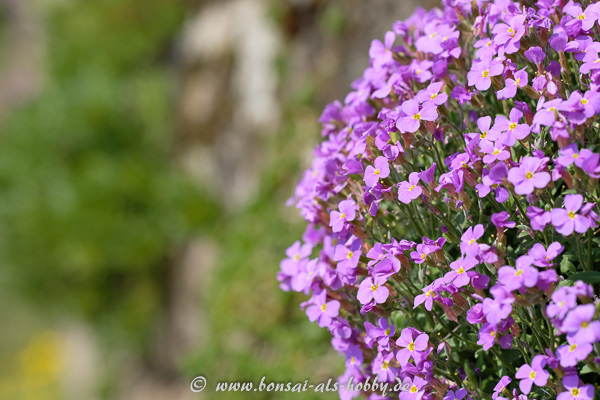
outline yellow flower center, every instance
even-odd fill
[[[586,18],[585,14],[580,14],[578,17],[579,20],[582,20]]]
[[[377,290],[379,286],[378,284],[375,284],[371,286],[372,293],[373,292]]]
[[[490,335],[491,337],[495,337],[496,333],[496,331],[492,330],[490,333]]]
[[[486,47],[490,47],[492,43],[491,41],[487,43],[486,46]]]
[[[484,131],[480,136],[480,138],[485,139],[487,135],[488,131]]]
[[[297,254],[295,255],[294,256],[294,260],[298,261],[300,260],[300,256],[301,255]]]
[[[414,351],[415,350],[415,346],[414,342],[412,342],[408,345],[408,349],[411,351]]]
[[[353,251],[348,251],[347,256],[347,258],[348,260],[352,259],[353,255]]]
[[[426,297],[430,297],[432,294],[433,293],[432,290],[428,290],[426,293]]]
[[[424,253],[421,254],[421,259],[424,259],[422,260],[426,259],[427,255]]]
[[[498,155],[500,152],[500,150],[496,149],[493,151],[493,155]]]
[[[577,344],[573,344],[569,347],[569,351],[571,352],[573,351],[577,348]]]
[[[346,214],[345,213],[341,213],[340,215],[340,219],[342,219],[346,217]]]
[[[430,37],[431,38],[435,38],[433,37],[437,36],[437,33],[435,32],[431,34]]]
[[[584,98],[583,97],[580,101],[581,104],[583,105],[588,104],[589,100]]]
[[[580,389],[578,388],[572,388],[571,391],[571,393],[573,397],[577,397],[579,395],[580,391]]]
[[[517,127],[517,123],[513,122],[509,124],[509,130],[513,130]]]
[[[578,157],[578,153],[574,153],[572,156],[572,158],[577,159]]]
[[[389,363],[386,361],[385,360],[382,364],[381,368],[384,370],[390,369],[389,368]]]
[[[431,100],[435,99],[438,95],[435,93],[431,95],[430,98]]]
[[[600,58],[596,60],[595,59],[594,63],[599,63],[600,62]]]
[[[355,358],[353,355],[351,358],[351,364],[355,364],[356,359]]]
[[[520,82],[522,80],[519,78],[517,78],[515,82],[516,82],[517,86]]]
[[[422,119],[421,118],[421,114],[419,113],[415,114],[413,117],[413,119],[418,120]]]
[[[473,239],[472,239],[467,243],[470,245],[472,245],[475,241],[474,237]]]
[[[581,327],[583,328],[587,328],[589,325],[590,324],[586,321],[585,321],[581,323]]]
[[[536,372],[534,371],[532,371],[529,376],[531,380],[535,379],[536,375]]]
[[[326,311],[327,305],[326,303],[322,305],[321,308],[321,309],[323,312]]]
[[[555,107],[551,107],[547,110],[551,111],[555,111],[557,109]]]
[[[485,78],[487,78],[489,75],[489,70],[484,70],[482,73],[482,77]]]
[[[521,276],[523,274],[523,270],[522,269],[518,269],[515,273],[515,276]]]
[[[386,329],[384,333],[386,335],[384,336],[389,336],[391,332],[392,331],[388,328],[389,329]]]
[[[533,173],[529,171],[525,174],[526,179],[532,179],[533,177]]]
[[[411,185],[408,190],[411,191],[415,189],[415,185]]]
[[[422,73],[422,70],[421,69],[417,69],[416,72],[417,76],[418,75]]]
[[[573,211],[569,211],[568,213],[568,217],[571,219],[575,219],[576,215]]]
[[[380,173],[380,169],[375,169],[374,172],[375,175],[379,175]]]
[[[418,390],[416,386],[414,385],[412,386],[411,387],[410,392],[412,393],[416,393]]]
[[[465,271],[463,267],[460,267],[457,271],[458,274],[463,274]]]

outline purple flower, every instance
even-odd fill
[[[535,267],[531,267],[532,257],[528,256],[520,256],[516,262],[516,269],[509,266],[503,266],[498,271],[498,282],[502,284],[507,290],[511,291],[525,287],[532,287],[536,284],[538,276],[538,271]]]
[[[386,281],[385,277],[381,276],[373,278],[368,277],[363,280],[360,285],[358,290],[357,297],[361,304],[365,304],[369,302],[374,299],[376,303],[384,303],[387,299],[389,295],[389,290],[384,285]]]
[[[383,66],[389,63],[393,60],[392,47],[395,40],[395,36],[394,32],[388,31],[385,35],[384,43],[376,39],[372,41],[371,46],[369,50],[369,55],[372,60],[373,58],[373,66],[377,69],[382,69]]]
[[[525,67],[514,74],[514,79],[510,78],[506,79],[505,88],[497,92],[497,96],[499,100],[509,99],[515,97],[518,87],[521,88],[528,85],[528,75],[525,71]]]
[[[425,103],[422,108],[417,100],[410,100],[403,102],[401,108],[405,116],[399,119],[397,123],[397,128],[403,133],[409,132],[411,133],[416,132],[419,128],[422,120],[427,121],[435,121],[438,117],[437,109],[436,105],[431,102]]]
[[[427,88],[422,90],[418,92],[416,96],[416,100],[420,103],[426,103],[430,102],[436,106],[443,105],[447,100],[449,96],[445,93],[439,93],[444,83],[442,82],[435,82],[430,84]]]
[[[492,31],[495,35],[493,39],[493,43],[502,46],[507,54],[511,54],[516,52],[519,50],[520,44],[519,40],[525,34],[525,15],[516,15],[510,19],[509,24],[499,23],[495,25]]]
[[[570,337],[577,343],[592,343],[600,339],[600,321],[592,321],[595,313],[595,308],[594,304],[587,304],[578,306],[569,312],[563,322],[562,326],[562,330],[568,333],[568,337]]]
[[[374,187],[377,183],[379,179],[387,178],[390,174],[389,162],[386,157],[381,156],[376,158],[374,162],[374,166],[367,166],[365,170],[364,179],[365,182],[368,187]]]
[[[285,251],[288,258],[283,260],[280,264],[281,269],[286,275],[292,276],[296,274],[299,269],[299,265],[303,263],[312,253],[312,246],[309,244],[303,244],[299,241],[297,241]]]
[[[337,245],[334,252],[333,261],[338,261],[338,268],[346,272],[349,269],[355,269],[357,266],[361,255],[360,246],[361,245],[360,240],[355,240],[350,246],[350,248],[343,245]]]
[[[498,396],[498,395],[504,391],[508,385],[512,380],[511,378],[507,376],[503,376],[499,382],[497,384],[494,389],[494,394],[493,392],[492,399],[495,400]]]
[[[598,8],[598,4],[592,4],[587,7],[585,11],[582,10],[581,6],[577,3],[570,2],[568,5],[563,8],[563,11],[573,17],[574,19],[566,24],[580,23],[582,30],[587,31],[591,29],[594,25],[600,15],[600,11]]]
[[[421,264],[424,263],[428,255],[438,250],[439,250],[439,246],[430,245],[424,244],[418,244],[415,251],[410,252],[411,260],[417,264]]]
[[[489,89],[491,85],[491,77],[502,74],[504,68],[501,61],[497,59],[484,59],[478,62],[474,61],[473,65],[467,76],[469,86],[474,86],[481,91]]]
[[[451,98],[457,100],[461,106],[462,105],[471,101],[472,95],[472,93],[465,88],[465,87],[460,84],[457,84],[453,89],[451,93]]]
[[[478,254],[479,250],[479,245],[476,241],[481,238],[484,232],[484,228],[482,224],[479,224],[474,227],[469,227],[462,236],[460,245],[461,253],[467,256],[474,256]]]
[[[360,367],[364,360],[363,354],[359,345],[352,345],[345,351],[346,357],[346,364],[345,364],[347,368],[354,368],[358,369]]]
[[[558,232],[565,236],[568,236],[572,234],[574,230],[578,233],[585,233],[592,225],[591,220],[583,215],[576,213],[582,208],[583,200],[583,196],[579,194],[567,194],[564,199],[564,209],[552,209],[551,214],[552,224]]]
[[[544,101],[544,97],[540,97],[537,107],[537,111],[535,115],[533,120],[533,124],[539,124],[545,126],[552,126],[555,122],[558,116],[559,116],[558,112],[563,110],[565,107],[563,104],[563,100],[559,98],[549,101]]]
[[[377,374],[378,379],[383,382],[393,382],[397,374],[396,368],[390,366],[390,363],[394,356],[391,352],[386,355],[379,353],[372,363],[372,367],[373,373]]]
[[[402,348],[397,352],[396,357],[402,367],[406,366],[410,358],[418,357],[420,353],[427,349],[429,338],[427,334],[423,333],[416,335],[412,329],[407,328],[402,331],[400,338],[396,342],[397,345]]]
[[[460,400],[464,398],[467,394],[467,390],[463,388],[460,388],[455,391],[451,390],[449,390],[443,398],[443,400]]]
[[[482,183],[476,184],[476,189],[479,197],[485,197],[493,188],[495,193],[495,197],[498,202],[503,203],[508,199],[510,195],[507,189],[500,185],[505,177],[506,178],[508,174],[508,167],[503,163],[498,163],[485,174],[485,172],[489,170],[484,170],[484,174],[482,178]]]
[[[492,223],[497,227],[500,228],[514,228],[517,224],[513,221],[508,221],[509,217],[510,219],[510,214],[505,211],[501,211],[503,212],[493,214],[491,218]]]
[[[407,391],[401,391],[399,395],[399,400],[421,400],[425,392],[423,388],[427,383],[427,381],[423,379],[418,376],[414,376],[411,382],[409,382],[409,387]]]
[[[444,279],[447,284],[452,283],[457,287],[462,287],[468,284],[470,279],[466,272],[474,268],[478,264],[477,260],[473,257],[464,258],[462,257],[457,260],[451,263],[450,267],[452,270],[445,274]]]
[[[419,173],[413,171],[409,176],[409,181],[404,181],[399,183],[398,196],[398,200],[403,203],[407,204],[421,195],[422,189],[420,185],[418,185],[419,181]]]
[[[587,53],[586,54],[583,59],[583,63],[579,70],[582,74],[587,74],[591,72],[600,68],[600,58],[597,52],[592,51]]]
[[[511,168],[508,175],[508,180],[515,185],[515,194],[524,195],[532,193],[535,188],[544,188],[549,183],[551,178],[549,173],[542,171],[537,171],[542,167],[543,163],[542,160],[536,157],[524,157],[518,167]]]
[[[486,154],[483,158],[483,162],[487,164],[491,164],[497,161],[504,161],[510,157],[510,152],[506,150],[499,140],[494,143],[486,139],[482,139],[479,144],[482,152]]]
[[[415,297],[414,302],[414,308],[418,307],[420,304],[425,303],[425,308],[429,311],[431,311],[433,303],[434,298],[436,294],[435,289],[440,286],[434,282],[434,283],[423,288],[422,290],[424,293]]]
[[[568,167],[573,163],[580,168],[585,169],[587,159],[593,154],[590,150],[586,149],[579,151],[576,143],[572,143],[560,150],[560,156],[555,159],[556,163],[564,167]]]
[[[545,54],[541,47],[537,46],[530,48],[524,52],[525,57],[530,61],[535,64],[541,64],[545,58]]]
[[[578,375],[566,375],[562,380],[563,386],[565,387],[566,391],[559,393],[556,400],[592,400],[594,397],[594,388],[592,384],[581,385]]]
[[[344,200],[339,203],[339,212],[335,210],[331,212],[330,219],[330,224],[333,232],[340,232],[344,227],[346,223],[355,219],[356,213],[356,203],[352,200]]]
[[[436,163],[433,163],[431,167],[424,171],[418,174],[419,179],[423,181],[425,183],[430,183],[434,181],[434,174],[436,166]]]
[[[495,324],[508,317],[512,311],[512,306],[510,305],[514,302],[514,298],[511,292],[499,285],[496,285],[490,289],[490,291],[494,297],[494,299],[489,298],[485,298],[483,302],[483,311],[486,316],[486,320],[490,323]]]
[[[570,292],[567,287],[561,287],[552,294],[551,298],[552,302],[547,306],[546,311],[547,315],[551,318],[557,318],[561,320],[566,316],[567,312],[576,306],[576,295]]]
[[[381,318],[378,322],[378,328],[366,320],[365,325],[366,334],[365,339],[365,345],[372,349],[376,340],[380,350],[384,350],[389,351],[390,345],[390,338],[395,335],[395,326],[389,324],[386,318]]]
[[[330,325],[333,319],[338,316],[340,307],[339,301],[335,300],[326,303],[326,291],[322,291],[320,295],[313,295],[313,302],[306,310],[306,314],[311,322],[318,321],[319,327],[326,327]]]
[[[551,217],[550,212],[533,206],[528,206],[526,212],[527,216],[530,220],[531,224],[531,228],[534,230],[543,231],[546,225],[548,225],[551,221]]]
[[[484,323],[479,331],[479,339],[477,344],[482,345],[485,351],[489,350],[495,343],[496,338],[498,333],[498,328],[497,324],[487,322]]]
[[[574,339],[574,337],[567,337],[568,345],[563,345],[558,348],[556,353],[562,367],[572,367],[577,365],[579,361],[583,360],[590,354],[593,349],[592,343],[581,343]]]
[[[502,132],[498,139],[503,145],[512,146],[516,143],[516,139],[521,140],[527,137],[530,133],[530,127],[526,124],[520,124],[519,122],[523,116],[523,112],[517,108],[513,108],[510,113],[509,119],[503,116],[496,116],[495,121],[494,129]]]
[[[529,394],[534,383],[538,386],[541,387],[545,386],[549,377],[549,373],[544,370],[546,363],[545,356],[538,355],[533,358],[531,366],[527,364],[522,365],[516,373],[515,378],[520,379],[519,386],[520,390],[525,394]]]
[[[551,261],[555,259],[559,254],[561,254],[564,248],[559,242],[554,242],[549,245],[547,251],[542,244],[538,243],[534,244],[530,250],[529,248],[528,255],[533,257],[533,264],[539,267],[549,267],[555,265]]]

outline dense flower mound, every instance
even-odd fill
[[[308,223],[304,237],[289,248],[278,275],[282,288],[311,295],[302,305],[309,319],[332,332],[332,346],[346,357],[346,371],[338,380],[342,400],[362,395],[372,399],[393,398],[376,391],[345,391],[348,380],[358,383],[376,377],[381,382],[406,382],[409,389],[392,395],[403,400],[438,399],[527,399],[592,400],[600,378],[600,303],[594,293],[600,282],[600,242],[598,224],[600,161],[600,3],[554,0],[490,1],[444,0],[444,9],[418,10],[408,20],[396,22],[382,41],[374,40],[369,51],[370,65],[345,99],[327,106],[320,119],[324,141],[315,149],[312,167],[304,174],[290,203],[297,206]]]

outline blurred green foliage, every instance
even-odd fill
[[[207,229],[216,214],[215,204],[186,181],[173,164],[171,146],[172,134],[171,105],[173,86],[164,59],[170,43],[181,24],[185,11],[180,2],[117,0],[101,0],[92,2],[72,2],[47,10],[49,63],[39,69],[50,71],[50,78],[41,95],[30,104],[11,113],[1,126],[0,176],[0,260],[3,266],[1,276],[3,282],[43,305],[47,312],[76,311],[104,326],[115,327],[135,341],[143,340],[161,294],[160,279],[173,246],[186,239],[194,229]]]

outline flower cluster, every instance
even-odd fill
[[[600,3],[553,0],[443,0],[444,9],[418,10],[408,20],[396,22],[383,41],[372,41],[369,66],[342,103],[337,101],[327,106],[321,116],[323,142],[316,148],[311,168],[306,171],[289,203],[297,206],[308,224],[302,239],[289,248],[278,277],[282,290],[302,292],[311,297],[302,306],[310,320],[331,331],[333,348],[346,357],[346,371],[339,379],[342,400],[364,395],[370,399],[390,398],[377,393],[345,392],[344,386],[347,381],[362,382],[372,375],[385,382],[406,381],[410,389],[394,395],[404,400],[450,400],[463,398],[593,400],[596,383],[600,381],[600,305],[593,288],[600,283],[600,243],[598,221],[600,162]]]

